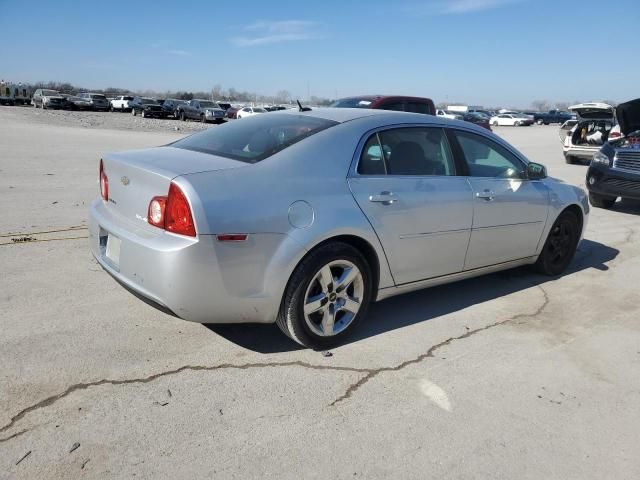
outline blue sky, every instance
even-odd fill
[[[16,81],[60,80],[94,88],[111,86],[138,89],[210,90],[216,84],[270,95],[284,88],[303,99],[310,94],[327,97],[372,93],[390,93],[429,96],[437,102],[460,101],[471,104],[528,106],[533,99],[564,101],[606,99],[620,101],[640,97],[640,62],[637,54],[640,17],[637,0],[596,1],[520,0],[313,0],[301,1],[255,0],[235,1],[117,0],[105,2],[37,1],[0,0],[0,77]]]

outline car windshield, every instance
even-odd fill
[[[217,105],[210,101],[199,101],[200,107],[205,108],[210,108],[217,107]]]
[[[262,108],[253,108],[253,112],[256,113],[266,113],[267,111],[266,109]]]
[[[373,102],[372,100],[360,98],[348,98],[346,99],[338,100],[331,104],[331,107],[338,108],[369,108]]]
[[[141,101],[142,104],[153,104],[155,105],[159,103],[154,99],[148,98],[147,98],[142,98]]]
[[[105,99],[107,98],[103,95],[99,94],[92,94],[91,97],[93,99]]]
[[[43,96],[50,96],[59,95],[59,92],[54,90],[43,90],[42,93]]]
[[[261,115],[226,124],[218,128],[206,130],[175,142],[171,146],[225,157],[249,163],[256,163],[312,135],[337,124],[339,122],[303,115],[281,114]]]

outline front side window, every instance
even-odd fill
[[[509,151],[500,145],[485,137],[472,133],[460,131],[455,131],[455,135],[463,153],[469,171],[469,175],[475,177],[489,177],[510,178],[514,179],[525,178],[525,165]]]
[[[301,115],[282,114],[280,115],[258,115],[239,122],[228,123],[221,127],[206,130],[175,142],[170,146],[202,152],[251,163],[256,163],[316,133],[338,124],[334,121]]]
[[[453,159],[445,133],[441,128],[421,127],[409,127],[388,130],[380,132],[369,139],[363,150],[357,173],[364,175],[394,175],[447,176],[456,174]]]

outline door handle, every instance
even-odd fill
[[[384,205],[390,205],[396,202],[399,198],[393,193],[388,191],[384,191],[376,195],[369,195],[369,202],[380,203]]]
[[[493,191],[486,189],[484,191],[476,193],[476,198],[481,199],[485,199],[483,200],[489,201],[493,200],[496,194]]]

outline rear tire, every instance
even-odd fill
[[[494,121],[492,125],[495,127],[499,126],[499,122],[498,121]]]
[[[574,257],[580,236],[580,223],[578,218],[574,212],[564,210],[558,217],[552,226],[541,253],[534,265],[534,269],[539,273],[550,276],[555,276],[561,274],[569,265]]]
[[[135,116],[137,115],[137,112],[135,108],[133,108],[132,111],[132,115]]]
[[[592,206],[598,208],[608,209],[612,208],[616,201],[616,197],[611,197],[605,196],[589,193],[589,201]]]
[[[565,155],[565,163],[568,164],[572,164],[576,163],[575,157],[574,157],[571,155]]]
[[[186,116],[184,111],[181,111],[180,114],[180,118],[182,122],[186,121]]]
[[[146,118],[146,115],[145,110],[142,110],[141,112],[141,116],[142,118]]]
[[[276,322],[281,330],[293,340],[304,346],[315,349],[327,348],[338,343],[353,331],[356,325],[366,314],[373,292],[372,276],[370,266],[360,252],[350,245],[340,242],[325,244],[311,252],[295,269],[287,285]]]

